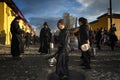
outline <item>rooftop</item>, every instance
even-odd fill
[[[112,15],[113,18],[120,18],[120,14],[114,13]],[[107,13],[106,13],[102,15],[97,18],[98,19],[99,19],[106,16],[110,17],[111,16]]]

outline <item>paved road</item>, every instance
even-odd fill
[[[58,80],[58,79],[54,72],[55,71],[55,67],[50,67],[46,58],[49,55],[42,55],[38,53],[38,46],[32,46],[28,49],[25,49],[25,53],[23,54],[22,55],[22,59],[18,60],[13,60],[10,54],[10,47],[8,46],[3,46],[1,47],[0,48],[0,80]],[[80,63],[80,51],[79,51],[76,49],[68,55],[70,56],[69,63],[69,68],[70,80],[120,80],[120,48],[116,48],[115,51],[110,51],[109,47],[103,46],[101,51],[98,51],[97,49],[97,55],[94,57],[92,57],[91,64],[92,69],[91,70],[87,70],[81,69],[83,68],[79,65]],[[56,51],[52,51],[53,53]]]

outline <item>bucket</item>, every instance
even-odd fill
[[[54,47],[54,43],[50,43],[50,48],[53,49]]]

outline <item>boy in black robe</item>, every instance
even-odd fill
[[[69,31],[66,29],[65,28],[63,19],[60,19],[57,24],[57,25],[60,30],[60,32],[58,38],[58,51],[56,53],[56,57],[57,61],[56,66],[56,73],[59,77],[61,79],[68,79],[68,53],[67,49],[68,41]]]
[[[12,35],[11,46],[11,53],[14,58],[17,57],[19,57],[21,53],[25,52],[24,51],[24,48],[22,40],[22,33],[24,32],[21,28],[20,30],[19,21],[22,19],[19,17],[17,17],[12,21],[10,29]]]

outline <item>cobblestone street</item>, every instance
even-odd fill
[[[0,0],[0,80],[120,80],[120,0]]]
[[[39,46],[34,46],[32,45],[29,49],[25,49],[25,53],[24,53],[21,55],[22,59],[18,60],[14,60],[10,54],[10,48],[11,47],[7,46],[0,45],[0,80],[58,80],[57,77],[54,72],[55,71],[55,67],[51,67],[48,65],[48,61],[46,58],[49,56],[47,55],[42,55],[38,53],[38,50]],[[80,51],[79,51],[76,49],[68,55],[70,56],[69,63],[69,68],[70,80],[120,80],[120,48],[116,48],[115,51],[110,51],[110,50],[107,46],[103,46],[101,51],[98,51],[97,49],[97,53],[95,57],[92,57],[91,64],[92,69],[90,70],[86,70],[82,69],[82,66],[80,66]],[[56,52],[53,49],[52,53]]]

